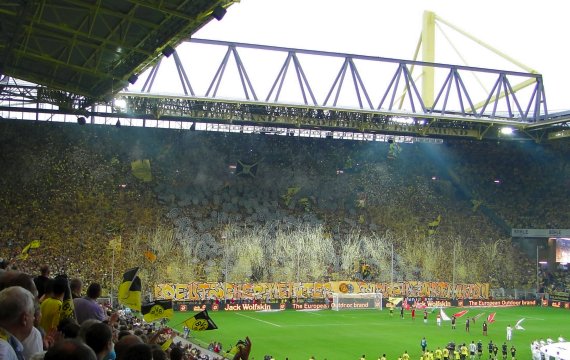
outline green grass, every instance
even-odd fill
[[[484,347],[483,358],[487,359],[487,345],[490,339],[500,346],[506,339],[506,328],[509,323],[512,327],[519,319],[524,318],[523,326],[525,330],[514,330],[513,342],[508,342],[509,350],[512,343],[517,349],[517,360],[532,359],[529,344],[536,339],[557,338],[562,335],[566,339],[570,339],[570,312],[565,309],[533,307],[517,307],[513,308],[480,309],[473,308],[463,317],[457,320],[457,329],[452,330],[449,322],[442,322],[442,327],[437,327],[435,319],[436,313],[430,314],[428,324],[424,324],[421,311],[417,312],[415,321],[411,320],[409,312],[405,314],[405,319],[400,319],[398,310],[391,318],[388,310],[361,310],[304,312],[290,310],[279,312],[208,312],[219,329],[211,331],[193,332],[191,340],[203,346],[212,341],[220,341],[226,350],[238,340],[249,336],[252,341],[252,359],[262,360],[265,354],[271,354],[278,360],[306,360],[313,356],[317,359],[340,360],[360,359],[361,355],[365,354],[367,359],[377,359],[382,353],[386,353],[388,360],[395,359],[406,350],[414,360],[420,358],[421,351],[420,340],[424,335],[428,342],[428,349],[445,346],[450,340],[458,343],[482,340]],[[484,318],[492,312],[496,312],[495,322],[489,325],[488,336],[482,336],[481,326]],[[471,326],[470,334],[465,331],[465,323],[466,315],[472,317],[480,313],[486,313]],[[170,324],[176,325],[194,313],[176,313]],[[448,316],[460,310],[449,308],[445,310]],[[182,326],[174,326],[181,331]]]

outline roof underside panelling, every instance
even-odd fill
[[[130,76],[142,72],[157,60],[163,48],[168,45],[174,47],[212,19],[211,12],[218,6],[227,7],[231,3],[227,0],[36,0],[5,0],[0,3],[0,73],[28,81],[97,99],[103,99],[125,87]]]

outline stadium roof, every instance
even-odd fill
[[[232,0],[3,0],[0,4],[0,74],[96,99],[104,99],[127,86],[129,80],[134,81],[138,75],[157,61],[163,51],[173,48],[214,18],[221,19],[227,7],[233,4]]]

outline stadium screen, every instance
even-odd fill
[[[568,238],[556,238],[556,262],[559,263],[570,263],[570,239]]]

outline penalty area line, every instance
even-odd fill
[[[243,314],[239,313],[235,313],[240,316],[241,316],[254,320],[264,323],[274,326],[279,327],[281,327],[282,326],[271,322],[259,319]]]

